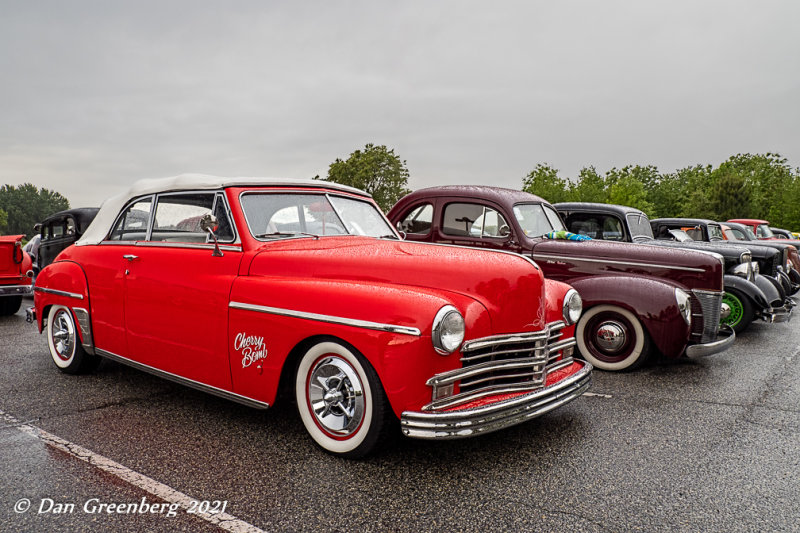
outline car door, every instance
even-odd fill
[[[124,300],[125,326],[129,357],[138,362],[192,380],[226,390],[232,387],[227,347],[228,309],[230,290],[238,271],[242,255],[240,246],[232,245],[236,237],[224,196],[221,192],[183,192],[157,195],[146,241],[139,242],[126,257]],[[231,244],[222,246],[222,255],[215,254],[215,246],[200,227],[201,217],[212,213],[218,218],[219,241]]]

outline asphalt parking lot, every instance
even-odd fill
[[[788,324],[754,324],[729,351],[700,361],[661,361],[628,375],[597,372],[590,393],[561,409],[517,427],[474,439],[443,442],[414,441],[399,436],[380,454],[361,461],[338,460],[318,450],[308,438],[290,402],[262,412],[191,390],[106,360],[89,377],[60,374],[49,358],[45,340],[20,313],[0,319],[0,455],[4,481],[0,484],[1,530],[14,531],[443,531],[798,531],[800,514],[800,318]],[[209,515],[186,512],[193,500],[225,512]]]

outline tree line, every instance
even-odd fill
[[[523,190],[540,196],[552,203],[567,201],[598,202],[624,205],[640,209],[652,217],[680,217],[703,218],[722,221],[734,218],[752,218],[769,220],[771,226],[800,230],[800,169],[793,169],[785,158],[775,153],[760,154],[736,154],[716,167],[709,165],[690,166],[670,173],[662,173],[654,166],[629,165],[619,169],[613,168],[601,175],[593,166],[582,168],[576,178],[563,178],[551,165],[539,164],[523,180]]]
[[[771,225],[794,230],[800,227],[800,169],[793,169],[785,158],[775,153],[760,154],[737,154],[716,167],[699,165],[691,166],[668,173],[661,173],[655,166],[630,165],[600,173],[592,166],[582,168],[576,177],[562,177],[558,170],[545,163],[538,164],[522,181],[522,190],[538,195],[550,202],[575,201],[609,203],[639,208],[651,217],[687,217],[726,220],[732,218],[756,218],[768,220]],[[387,211],[408,192],[409,173],[406,161],[384,145],[369,144],[351,153],[347,159],[337,158],[329,167],[327,176],[314,178],[356,187],[371,194],[382,209]],[[17,187],[6,185],[0,186],[0,233],[33,235],[33,225],[54,213],[69,208],[69,201],[59,193],[26,183]]]
[[[0,186],[0,234],[8,234],[13,235],[24,234],[28,239],[34,235],[33,226],[52,214],[70,207],[69,201],[59,193],[45,188],[40,188],[28,183],[17,186],[7,184]]]

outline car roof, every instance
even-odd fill
[[[445,196],[480,198],[507,205],[524,202],[533,202],[550,204],[545,199],[530,193],[524,191],[499,187],[480,185],[445,185],[420,189],[411,193],[406,197],[410,200],[418,199],[420,197],[441,197]]]
[[[708,219],[694,218],[659,218],[657,219],[653,219],[650,221],[655,223],[676,224],[700,224],[704,225],[713,224],[720,224],[716,221]]]
[[[356,188],[322,180],[255,177],[223,177],[200,174],[184,174],[173,177],[150,179],[144,179],[134,182],[128,190],[106,200],[102,205],[94,220],[76,245],[98,244],[107,234],[121,209],[133,199],[153,194],[168,192],[218,190],[231,187],[248,187],[259,186],[316,188],[337,190],[370,198],[368,194]]]
[[[561,202],[552,205],[558,210],[571,211],[585,211],[612,212],[617,214],[624,215],[632,213],[637,214],[644,214],[641,210],[631,207],[616,204],[612,204],[585,202]]]

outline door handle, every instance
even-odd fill
[[[124,256],[122,257],[130,262],[131,262],[136,259],[138,259],[138,256],[131,254],[122,255]]]

